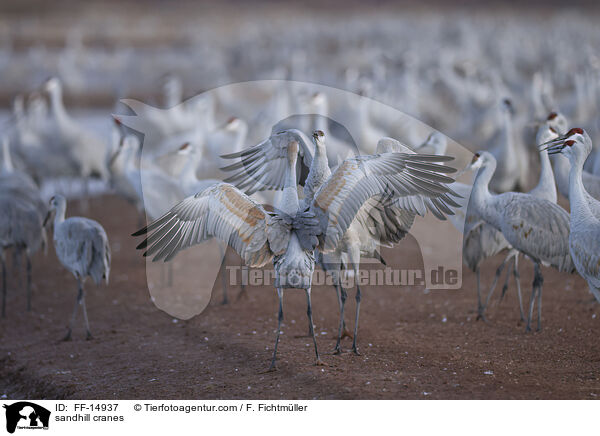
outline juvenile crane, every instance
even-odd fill
[[[65,220],[66,206],[66,199],[58,195],[49,199],[50,210],[46,218],[48,221],[51,212],[55,212],[54,222],[54,245],[57,256],[62,265],[75,276],[78,284],[78,290],[76,302],[69,323],[67,333],[63,340],[70,340],[79,305],[82,309],[86,331],[86,339],[92,339],[87,313],[84,285],[89,275],[97,286],[104,279],[108,285],[110,271],[111,255],[108,238],[104,229],[98,222],[84,217],[70,217]]]

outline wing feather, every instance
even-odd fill
[[[280,132],[276,132],[264,141],[240,152],[220,156],[226,159],[240,159],[239,161],[220,169],[224,171],[236,171],[224,182],[235,184],[240,190],[245,190],[246,194],[250,195],[258,191],[269,190],[282,190],[284,185],[287,162],[287,147],[289,142],[296,141],[300,144],[299,153],[301,157],[299,161],[300,168],[297,174],[307,174],[312,162],[312,158],[314,154],[314,145],[301,131],[294,129],[290,129]],[[301,179],[300,184],[305,183]]]
[[[184,199],[163,216],[134,234],[134,236],[147,235],[146,239],[138,245],[138,249],[147,249],[143,256],[154,256],[153,261],[161,260],[168,261],[175,257],[179,251],[215,237],[229,244],[244,260],[247,265],[258,268],[269,262],[273,256],[267,235],[267,227],[271,219],[262,206],[255,202],[232,185],[225,183],[219,183],[202,192]],[[284,228],[278,235],[279,241],[286,236]]]
[[[444,156],[425,156],[425,160],[420,160],[421,155],[394,152],[367,156],[361,156],[348,159],[341,164],[328,180],[317,192],[311,206],[320,224],[319,249],[325,252],[335,249],[340,239],[354,219],[358,211],[368,199],[374,196],[392,192],[394,197],[420,196],[424,208],[429,207],[436,216],[443,217],[451,208],[442,205],[445,198],[454,192],[446,185],[455,181],[437,171],[448,173],[455,170],[444,165],[436,165],[432,162],[449,160]],[[415,209],[419,210],[419,204],[414,200],[407,203],[411,206],[407,211],[415,213]],[[425,170],[423,164],[425,162],[429,169]],[[440,200],[434,203],[431,199]],[[395,207],[401,207],[399,202]]]

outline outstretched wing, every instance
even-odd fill
[[[221,158],[241,160],[231,165],[221,168],[224,171],[236,171],[233,175],[224,181],[234,184],[241,190],[245,190],[246,194],[250,195],[258,191],[269,190],[283,190],[287,164],[287,147],[289,142],[296,141],[300,144],[298,164],[297,173],[300,177],[299,183],[303,184],[311,165],[314,152],[314,145],[303,133],[295,129],[291,129],[280,132],[274,133],[266,140],[256,145],[236,153],[222,155]]]
[[[401,153],[385,153],[373,155],[353,157],[343,162],[323,186],[317,191],[311,207],[319,221],[321,234],[319,238],[319,250],[326,252],[334,249],[361,207],[371,197],[392,191],[394,197],[418,195],[428,198],[448,198],[450,204],[454,203],[446,194],[456,194],[446,185],[455,181],[443,174],[455,172],[454,168],[434,163],[452,160],[448,157]],[[447,213],[452,213],[450,207]]]
[[[179,203],[163,216],[137,232],[133,236],[148,234],[147,238],[136,248],[147,249],[143,256],[154,256],[153,261],[172,259],[179,251],[214,237],[228,243],[244,260],[248,266],[259,267],[269,262],[273,256],[267,237],[267,228],[269,217],[263,207],[228,183],[219,183],[193,196],[188,197]]]

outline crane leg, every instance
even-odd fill
[[[346,330],[344,318],[344,310],[345,304],[347,297],[347,292],[341,284],[338,277],[337,282],[335,286],[337,291],[339,295],[340,309],[340,319],[338,331],[338,335],[336,345],[333,354],[341,354],[342,350],[340,344],[341,340],[344,336]]]
[[[307,315],[309,322],[310,333],[312,337],[315,351],[316,358],[315,365],[325,365],[320,359],[314,329],[312,313],[311,294],[311,288],[306,289],[307,301]]]
[[[93,338],[89,325],[89,321],[88,318],[85,297],[85,291],[83,285],[80,280],[79,284],[81,299],[80,298],[80,303],[82,307],[84,322],[86,330],[86,340],[89,340]]]
[[[492,285],[486,299],[485,305],[481,308],[483,312],[488,305],[492,295],[498,282],[500,276],[509,259],[511,259],[511,253],[509,253],[497,269],[493,280]],[[483,317],[483,313],[481,313],[482,318]]]
[[[352,333],[347,329],[345,321],[343,314],[344,305],[347,298],[347,292],[338,278],[338,282],[339,290],[336,285],[336,292],[338,293],[338,297],[340,308],[342,326],[341,339],[346,337],[351,338],[353,337]]]
[[[279,340],[280,336],[281,326],[283,318],[283,291],[281,288],[277,288],[277,292],[279,301],[278,324],[276,339],[273,354],[271,363],[269,368],[266,372],[276,371],[276,357]]]
[[[541,326],[542,302],[543,277],[540,269],[539,264],[536,264],[538,269],[537,273],[538,285],[538,310],[537,331],[541,331],[542,327]]]
[[[68,327],[67,333],[63,339],[63,341],[70,341],[71,339],[73,326],[76,320],[77,315],[81,300],[83,296],[82,288],[80,284],[80,280],[78,277],[78,292],[76,300],[72,314],[70,320]]]
[[[26,277],[27,282],[26,286],[27,302],[27,311],[31,311],[31,285],[32,267],[31,260],[29,255],[26,251],[26,271],[27,279]]]
[[[528,315],[526,327],[526,332],[531,332],[531,321],[533,314],[534,306],[535,302],[535,298],[539,290],[540,283],[539,278],[540,277],[539,264],[534,262],[534,278],[533,282]]]
[[[17,280],[17,288],[21,288],[22,284],[22,281],[20,271],[20,248],[16,247],[13,251],[13,269],[14,269]]]
[[[476,320],[482,319],[483,321],[487,322],[487,320],[484,314],[484,308],[481,297],[481,290],[480,269],[478,265],[476,268],[476,272],[477,294],[477,315]]]
[[[518,256],[516,256],[515,259],[513,267],[514,267],[513,273],[515,280],[517,288],[517,292],[519,304],[520,316],[521,321],[525,320],[522,300],[522,296],[520,280],[520,275],[518,267]]]
[[[6,318],[6,306],[7,288],[6,265],[5,259],[3,253],[0,256],[0,258],[2,266],[2,318]]]
[[[501,294],[499,300],[499,304],[503,299],[508,289],[510,279],[511,275],[514,271],[514,266],[512,270],[510,269],[512,268],[507,268],[506,273],[505,280],[502,289]],[[512,259],[513,261],[513,266],[516,261],[518,255]]]
[[[360,355],[357,346],[357,333],[358,329],[359,317],[361,297],[361,291],[359,285],[357,281],[356,286],[357,290],[355,300],[356,298],[356,307],[355,322],[353,339],[352,350],[355,355]],[[356,277],[358,277],[358,273],[357,271]]]
[[[219,245],[219,248],[222,259],[220,267],[221,274],[222,288],[223,299],[221,305],[225,305],[229,303],[227,292],[227,280],[225,271],[226,261],[226,254],[221,245]]]

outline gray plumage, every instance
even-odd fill
[[[287,147],[290,141],[295,141],[300,145],[299,152],[300,158],[297,162],[296,172],[299,184],[303,185],[311,167],[315,146],[301,131],[294,129],[290,129],[279,132],[272,132],[271,136],[261,143],[238,152],[220,156],[225,159],[240,159],[237,163],[221,168],[224,171],[233,171],[233,175],[223,181],[233,184],[248,195],[258,191],[269,190],[282,190],[285,182],[287,163]]]
[[[539,150],[541,169],[538,184],[531,190],[527,193],[537,198],[546,200],[556,204],[557,200],[557,191],[552,168],[547,150],[543,149]],[[523,308],[521,295],[520,276],[518,270],[518,264],[520,252],[512,248],[509,243],[510,250],[503,261],[498,268],[494,278],[483,309],[488,305],[502,271],[509,261],[513,260],[513,275],[516,283],[521,320],[524,320]],[[540,145],[557,137],[557,133],[552,127],[550,122],[548,120],[539,126],[535,141],[536,149]],[[508,281],[510,277],[510,270],[508,270],[505,282],[502,290],[501,299],[503,298],[508,287]]]
[[[460,199],[455,200],[459,203],[459,207],[455,207],[453,214],[448,215],[449,219],[456,229],[463,234],[463,244],[462,249],[463,263],[476,274],[477,298],[477,318],[485,319],[484,313],[485,307],[481,292],[481,285],[480,266],[484,260],[512,247],[501,233],[483,220],[476,212],[474,208],[469,206],[469,201],[471,197],[472,185],[454,182],[449,187],[458,194]],[[423,145],[418,147],[417,151],[422,152],[428,148],[436,154],[443,152],[446,148],[445,137],[434,131]],[[444,141],[438,138],[433,141],[432,136],[437,133]]]
[[[296,169],[299,155],[312,165],[310,171],[324,171],[320,164],[313,165],[314,148],[301,143],[302,137],[288,131],[250,148],[250,152],[237,154],[241,161],[229,169],[239,171],[235,179],[250,192],[268,188],[284,190],[274,212],[269,213],[237,188],[227,183],[218,184],[181,202],[159,219],[133,235],[149,235],[137,248],[147,248],[145,255],[154,256],[154,260],[171,260],[180,250],[213,237],[223,240],[235,249],[249,266],[262,266],[270,261],[274,262],[279,303],[278,332],[270,369],[275,369],[276,354],[282,318],[282,303],[283,289],[287,287],[305,289],[307,298],[309,325],[317,359],[317,364],[321,364],[312,322],[311,291],[315,248],[324,253],[334,251],[362,206],[369,198],[391,192],[395,195],[420,195],[436,197],[450,193],[445,184],[454,181],[444,175],[455,170],[435,164],[452,158],[401,153],[387,153],[346,159],[320,187],[316,186],[321,177],[309,173],[306,180],[314,180],[315,187],[313,200],[302,204],[298,198]],[[255,163],[271,153],[273,158],[266,169]],[[243,168],[249,169],[251,175],[245,176]],[[318,143],[319,134],[312,136]],[[275,175],[270,175],[270,168]]]
[[[529,194],[510,192],[493,196],[487,188],[494,173],[496,165],[495,158],[489,153],[483,151],[480,155],[476,155],[476,162],[481,168],[476,177],[471,198],[471,207],[489,224],[501,232],[512,247],[531,258],[534,262],[535,274],[527,326],[529,331],[535,295],[538,297],[538,329],[541,329],[541,300],[543,279],[540,269],[540,264],[553,266],[561,271],[574,271],[574,266],[569,251],[569,214],[559,206],[546,200],[537,198]]]
[[[569,198],[569,177],[570,165],[568,160],[563,156],[558,155],[553,156],[554,172],[558,189],[561,194],[567,198]],[[586,195],[596,200],[600,200],[600,177],[583,170],[581,176],[583,186],[586,192]]]
[[[103,279],[108,284],[111,260],[111,253],[108,238],[105,231],[98,222],[84,217],[72,217],[65,219],[66,201],[63,196],[55,196],[50,201],[50,212],[55,211],[54,226],[54,245],[57,256],[62,265],[76,277],[78,284],[78,295],[65,340],[69,340],[79,304],[82,306],[87,337],[91,337],[85,302],[84,285],[87,277],[91,277],[96,285],[100,284]]]
[[[15,170],[13,167],[7,138],[3,138],[2,147],[3,160],[0,170],[0,256],[2,264],[2,317],[6,315],[6,266],[5,249],[13,248],[14,257],[18,260],[22,251],[25,255],[27,278],[26,288],[27,302],[27,310],[31,310],[31,275],[32,271],[31,258],[41,247],[46,248],[46,233],[42,224],[45,208],[36,185],[26,174]]]
[[[28,202],[18,198],[1,193],[0,196],[0,259],[2,263],[2,317],[6,316],[6,263],[5,250],[11,248],[19,252],[23,251],[26,255],[27,269],[27,309],[30,310],[31,306],[31,258],[45,242],[45,233],[42,227],[42,220],[36,208]],[[2,185],[0,185],[0,190],[3,190]]]
[[[571,208],[569,244],[570,253],[578,273],[587,281],[590,291],[600,303],[600,202],[588,195],[584,186],[582,178],[584,163],[592,148],[592,143],[588,134],[581,129],[576,128],[570,130],[565,136],[556,139],[551,146],[550,153],[563,153],[571,164],[570,175],[569,196]]]

